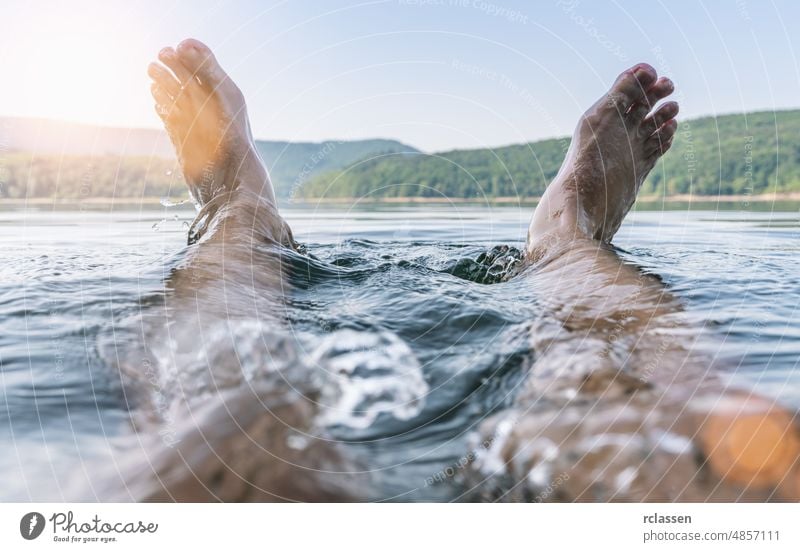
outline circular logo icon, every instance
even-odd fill
[[[27,540],[33,540],[40,536],[45,527],[45,518],[41,513],[35,512],[31,512],[24,515],[20,522],[20,532],[22,537]]]

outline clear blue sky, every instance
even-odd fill
[[[107,0],[37,1],[3,0],[0,11],[4,31],[0,36],[0,114],[49,117],[117,126],[159,126],[149,98],[145,66],[160,48],[192,35],[208,43],[248,97],[254,132],[258,138],[301,140],[378,137],[395,138],[429,151],[498,145],[569,134],[579,114],[610,84],[621,69],[645,60],[675,80],[684,117],[800,106],[800,2],[739,0],[694,2],[450,0],[350,0],[234,1],[190,0],[130,1]]]

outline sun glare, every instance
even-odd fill
[[[6,87],[0,94],[2,105],[12,105],[14,114],[95,123],[134,122],[123,108],[142,104],[147,95],[147,81],[144,73],[148,59],[154,55],[153,48],[146,45],[146,37],[141,35],[143,28],[126,14],[116,12],[99,3],[64,4],[34,13],[25,13],[23,7],[17,15],[15,29],[10,30],[11,36],[6,35],[2,61],[7,78],[24,86]]]

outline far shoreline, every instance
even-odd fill
[[[537,204],[541,198],[537,196],[481,198],[429,198],[412,196],[383,198],[371,197],[351,198],[347,197],[333,198],[304,198],[278,202],[284,208],[333,207],[367,205],[373,206],[388,205],[445,205],[449,204],[470,205],[491,205],[504,206],[523,205],[527,206]],[[164,205],[164,198],[150,196],[137,198],[92,197],[83,199],[77,198],[0,198],[0,207],[29,207],[40,208],[48,206],[86,208],[93,209],[117,205],[130,207],[135,205],[174,209],[193,209],[193,204],[185,198],[167,198],[173,205]],[[720,203],[729,204],[738,203],[745,207],[751,203],[764,204],[772,202],[800,202],[800,192],[780,192],[765,194],[711,195],[678,194],[669,196],[649,195],[642,195],[637,198],[637,204],[699,204]]]

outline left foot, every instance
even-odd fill
[[[199,41],[188,39],[180,43],[176,49],[168,47],[161,50],[159,59],[163,65],[152,63],[148,68],[148,74],[154,80],[151,90],[156,103],[156,110],[164,123],[174,146],[185,177],[195,198],[203,205],[220,193],[244,185],[252,187],[255,192],[274,202],[274,198],[266,171],[259,159],[249,126],[244,98],[241,92],[220,66],[209,49]]]
[[[555,241],[580,237],[609,242],[633,204],[640,185],[662,154],[668,150],[677,127],[678,104],[674,102],[665,103],[648,116],[656,103],[670,94],[674,88],[669,78],[657,78],[656,70],[646,64],[638,64],[621,74],[607,94],[585,113],[578,124],[565,160],[556,178],[547,189],[533,216],[529,232],[527,249],[528,256],[534,260],[541,257],[547,247]]]
[[[222,200],[208,208],[213,213],[209,216],[199,215],[189,241],[194,242],[205,234],[215,213],[236,195],[241,208],[235,210],[244,221],[239,225],[251,228],[260,237],[292,247],[296,247],[289,227],[278,214],[276,199],[267,171],[258,153],[250,128],[243,94],[221,67],[208,47],[193,38],[181,42],[176,49],[168,47],[161,50],[158,60],[163,64],[151,63],[147,71],[153,82],[151,89],[156,103],[156,110],[162,120],[175,148],[186,181],[195,200],[203,207],[216,198]],[[258,211],[257,220],[246,220],[245,211]]]

